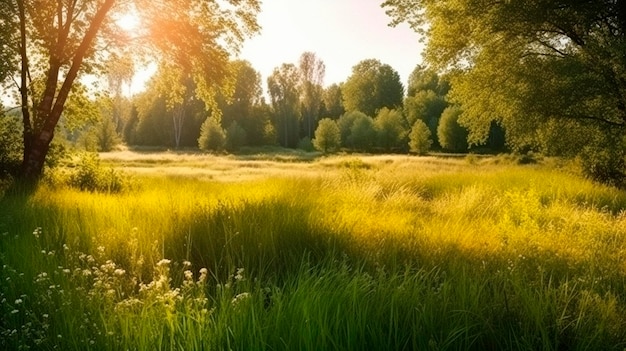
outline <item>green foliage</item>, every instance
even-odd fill
[[[201,130],[200,136],[198,140],[198,145],[201,150],[210,151],[221,151],[225,147],[226,139],[226,135],[219,122],[214,117],[208,117],[202,125]]]
[[[349,146],[349,138],[352,128],[356,119],[368,117],[363,112],[357,111],[350,111],[345,113],[337,120],[337,124],[339,128],[341,137],[341,142],[343,146]]]
[[[326,88],[323,92],[322,111],[321,115],[327,116],[333,119],[337,119],[345,113],[345,109],[343,105],[343,101],[341,87],[337,84],[333,84]]]
[[[59,173],[51,175],[48,179],[57,185],[66,185],[84,191],[94,192],[117,193],[130,189],[130,181],[129,176],[113,168],[102,166],[100,159],[97,153],[88,152],[80,154],[74,169],[67,176]]]
[[[230,125],[225,132],[225,141],[226,149],[230,151],[237,151],[246,144],[247,136],[246,130],[245,130],[234,120]]]
[[[325,153],[336,151],[341,145],[341,133],[339,128],[336,122],[329,118],[325,118],[321,120],[320,119],[318,127],[315,132],[315,139],[313,140],[313,144],[317,150],[321,151]]]
[[[430,150],[432,143],[430,130],[426,124],[421,120],[417,120],[413,125],[411,131],[409,135],[409,145],[410,151],[418,154],[422,155],[426,153]]]
[[[378,111],[384,107],[392,109],[401,107],[404,94],[404,88],[400,80],[399,75],[392,67],[377,60],[373,59],[368,59],[360,62],[352,68],[352,74],[343,85],[341,89],[343,97],[343,103],[346,111],[360,111],[369,116],[375,116]]]
[[[288,147],[296,147],[299,140],[300,101],[300,91],[299,86],[300,76],[298,68],[292,64],[284,64],[275,69],[268,79],[268,87],[272,108],[272,120],[276,129],[278,140],[281,146]]]
[[[103,116],[102,120],[95,126],[95,130],[97,138],[98,146],[98,151],[106,152],[111,151],[121,142],[119,135],[117,133],[115,124],[111,118],[107,116]]]
[[[442,148],[454,152],[466,152],[468,147],[467,138],[468,134],[467,130],[458,123],[459,116],[462,114],[462,110],[457,106],[452,106],[445,109],[442,113],[437,132],[439,142]]]
[[[406,146],[406,137],[408,133],[405,123],[404,116],[400,110],[390,110],[386,108],[382,108],[379,112],[374,121],[374,127],[376,131],[377,139],[377,146],[382,147],[385,151],[389,151],[395,148]]]
[[[11,116],[5,115],[0,110],[0,179],[12,175],[17,175],[20,168],[23,155],[22,127],[18,119]]]
[[[350,130],[350,133],[348,137],[348,145],[357,150],[366,152],[370,151],[376,140],[376,132],[373,119],[365,114],[361,114],[356,117]]]
[[[583,140],[590,140],[595,148],[600,145],[610,149],[615,147],[615,135],[619,141],[626,135],[626,112],[624,97],[626,92],[624,46],[626,10],[611,0],[572,2],[557,0],[524,2],[516,1],[497,2],[448,0],[442,1],[388,0],[383,4],[396,23],[407,21],[419,32],[429,38],[424,58],[436,69],[452,70],[450,101],[460,104],[464,112],[459,123],[469,129],[469,143],[475,145],[484,144],[495,121],[506,130],[507,144],[514,150],[538,150],[550,153],[573,154],[611,166],[603,167],[602,174],[618,176],[623,173],[621,151],[607,150],[603,156],[589,158]],[[608,156],[617,158],[612,161],[605,160]],[[571,141],[569,146],[563,139]],[[615,168],[617,172],[605,170]]]

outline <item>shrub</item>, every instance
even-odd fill
[[[388,151],[394,148],[401,147],[403,143],[406,145],[405,139],[408,133],[405,126],[404,117],[401,111],[393,109],[382,108],[378,114],[374,122],[377,135],[377,141],[378,145]]]
[[[426,124],[421,120],[417,120],[414,124],[412,128],[409,136],[410,140],[409,143],[410,151],[419,154],[424,154],[430,150],[432,143],[431,134],[430,130]]]
[[[352,126],[354,125],[354,121],[358,118],[363,117],[367,117],[365,114],[359,111],[352,111],[344,114],[337,120],[337,124],[340,131],[341,141],[341,145],[348,147],[348,139],[350,135]]]
[[[374,144],[374,140],[376,136],[376,132],[374,128],[374,122],[372,118],[361,113],[355,120],[350,130],[350,134],[348,138],[348,143],[358,150],[363,151],[369,151]]]
[[[341,135],[340,130],[336,122],[329,118],[325,118],[319,121],[318,127],[315,132],[315,139],[313,140],[313,144],[317,150],[321,151],[325,153],[337,150],[341,144]]]
[[[245,130],[234,120],[226,130],[225,134],[226,140],[226,148],[230,151],[237,151],[246,144],[247,134]]]
[[[468,131],[457,122],[462,112],[458,106],[450,106],[444,110],[441,116],[437,130],[437,137],[442,148],[454,152],[462,152],[467,151],[468,145],[467,139],[468,135]]]
[[[218,120],[209,116],[201,126],[201,133],[198,142],[199,148],[202,150],[220,151],[224,148],[226,140],[226,136],[224,131],[221,127]]]
[[[69,186],[85,191],[98,192],[118,193],[128,188],[130,183],[126,175],[111,168],[101,166],[99,157],[97,153],[84,153],[79,156],[78,162],[73,172],[70,173],[67,181]]]

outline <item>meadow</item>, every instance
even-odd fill
[[[397,155],[341,155],[324,157],[296,152],[223,156],[192,153],[123,151],[100,155],[102,164],[125,173],[132,179],[129,186],[116,193],[82,191],[46,181],[30,193],[8,189],[0,200],[0,349],[11,350],[569,350],[623,350],[626,346],[626,191],[585,181],[572,167],[551,159],[525,166],[503,156],[447,158]]]

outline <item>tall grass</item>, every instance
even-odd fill
[[[199,181],[173,173],[137,176],[140,186],[122,194],[88,193],[43,185],[31,196],[7,193],[0,202],[0,271],[0,347],[6,349],[52,349],[77,350],[326,349],[545,349],[624,349],[626,340],[626,194],[544,166],[517,166],[435,159],[378,156],[325,158],[298,165],[306,172],[276,177],[278,165],[262,160],[241,160],[260,163],[254,180],[234,181],[239,178]]]

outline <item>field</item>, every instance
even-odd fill
[[[44,183],[31,193],[7,191],[0,200],[0,349],[15,350],[432,350],[623,350],[626,346],[626,192],[589,182],[555,160],[544,160],[538,164],[520,165],[505,157],[436,158],[395,155],[344,155],[324,157],[296,152],[226,156],[167,152],[155,153],[126,151],[100,155],[103,164],[127,173],[132,179],[128,188],[119,193],[88,192]]]

